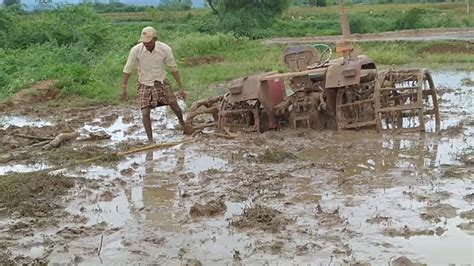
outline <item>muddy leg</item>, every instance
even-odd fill
[[[150,114],[151,113],[151,109],[150,107],[146,107],[141,110],[142,114],[142,119],[144,127],[148,140],[149,143],[153,143],[153,140]]]
[[[191,127],[185,123],[184,118],[183,120],[183,115],[182,111],[177,102],[178,101],[171,101],[169,105],[172,110],[175,114],[178,119],[180,124],[183,128],[184,129],[184,133],[188,135],[194,133],[191,131],[193,131]]]

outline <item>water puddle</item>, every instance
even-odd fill
[[[472,208],[472,203],[462,198],[473,192],[472,176],[463,175],[456,178],[445,178],[442,173],[447,169],[469,170],[460,159],[461,155],[472,150],[474,143],[472,117],[473,87],[461,84],[461,78],[474,78],[471,72],[434,72],[433,77],[438,86],[447,86],[453,89],[443,91],[441,109],[442,117],[440,133],[383,135],[367,131],[315,133],[314,145],[305,146],[299,157],[282,164],[266,164],[243,160],[227,161],[224,156],[244,140],[177,145],[171,148],[134,154],[109,167],[96,165],[61,171],[71,176],[79,176],[88,179],[68,195],[67,214],[57,227],[93,227],[106,223],[104,231],[88,231],[83,235],[67,240],[68,250],[64,251],[57,244],[48,259],[52,263],[70,263],[77,255],[84,264],[112,264],[126,261],[157,262],[164,264],[183,264],[188,259],[197,259],[206,264],[231,264],[238,260],[248,264],[281,263],[343,263],[355,259],[383,265],[396,255],[404,255],[415,261],[431,264],[472,264],[472,235],[457,226],[468,221],[459,214]],[[146,138],[138,110],[128,114],[119,114],[106,121],[100,117],[86,124],[81,130],[81,134],[104,131],[112,137],[101,144],[112,145],[120,142]],[[257,201],[279,211],[292,222],[281,232],[267,232],[251,229],[239,230],[230,225],[230,220]],[[168,114],[165,107],[152,111],[155,137],[159,143],[182,139],[175,129],[176,119]],[[223,196],[227,210],[215,216],[190,217],[190,208],[198,203],[203,204]],[[429,207],[444,204],[455,208],[455,215],[433,222],[421,216]],[[49,251],[46,244],[35,241],[35,245],[14,248],[15,253],[37,258]],[[0,167],[0,175],[12,172],[24,172],[48,168],[47,164],[13,164]],[[407,226],[412,230],[438,230],[433,234],[402,236],[386,234],[387,229],[402,229]],[[265,147],[249,142],[249,149],[259,154]],[[315,162],[316,166],[299,171],[298,167],[309,163],[300,157]],[[34,232],[64,241],[51,229],[47,232]],[[102,236],[104,241],[101,256],[95,255]],[[278,143],[278,131],[275,139],[265,140],[270,144]],[[318,204],[325,212],[318,215]],[[462,122],[461,130],[454,130]],[[328,220],[321,224],[325,214]],[[110,228],[120,228],[111,233]]]
[[[116,117],[112,115],[96,118],[92,121],[87,123],[80,131],[82,135],[86,136],[91,133],[105,132],[111,136],[109,144],[116,144],[120,142],[132,140],[137,140],[146,141],[146,135],[142,125],[141,114],[139,110],[134,110],[124,115],[117,115]],[[152,125],[155,141],[170,141],[178,139],[175,128],[178,123],[177,118],[169,112],[169,107],[160,107],[152,110],[151,115]],[[183,108],[185,104],[182,100],[177,103]]]
[[[23,116],[7,116],[9,115],[0,117],[0,129],[5,129],[11,126],[23,127],[26,126],[35,127],[39,127],[52,126],[53,124],[49,121],[38,118],[35,118]]]
[[[462,79],[474,80],[474,72],[434,72],[433,77],[437,88],[449,88],[448,92],[444,92],[441,97],[446,100],[440,105],[441,117],[441,136],[432,133],[422,134],[408,134],[380,136],[374,133],[370,138],[367,134],[352,133],[350,139],[343,133],[335,135],[333,139],[329,139],[320,147],[310,149],[302,153],[305,157],[318,162],[331,163],[336,163],[344,167],[346,171],[340,175],[349,176],[361,174],[365,172],[374,173],[382,173],[398,169],[411,169],[421,171],[442,166],[457,165],[462,164],[459,160],[462,154],[471,150],[474,146],[474,126],[472,116],[474,112],[474,86],[463,85]],[[427,126],[428,130],[435,127],[432,120]],[[345,148],[351,148],[351,153],[339,152]]]
[[[36,164],[31,164],[25,165],[27,164],[22,164],[4,165],[0,166],[0,175],[4,175],[14,173],[25,173],[42,170],[49,168],[49,165],[45,163],[34,163]]]
[[[439,90],[438,95],[440,99],[440,110],[442,113],[453,114],[461,114],[466,116],[471,119],[474,112],[474,86],[466,84],[463,80],[474,80],[474,72],[466,71],[443,71],[439,72],[433,72],[433,77],[437,90]]]

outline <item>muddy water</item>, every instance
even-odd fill
[[[386,264],[403,255],[414,261],[432,264],[474,264],[474,230],[462,229],[457,225],[469,223],[469,218],[461,218],[460,213],[472,210],[473,202],[467,197],[474,192],[474,170],[464,159],[464,155],[473,152],[473,87],[460,84],[463,78],[474,80],[473,73],[453,72],[433,73],[437,86],[450,88],[441,95],[442,131],[438,134],[380,135],[371,131],[345,132],[280,131],[257,135],[242,136],[232,141],[203,136],[193,142],[168,149],[132,155],[112,166],[92,166],[62,169],[67,175],[84,177],[88,180],[66,196],[66,212],[54,226],[34,228],[33,235],[26,236],[6,232],[11,220],[0,220],[0,240],[6,237],[16,239],[8,249],[15,255],[22,255],[32,258],[46,257],[50,263],[70,263],[86,265],[134,263],[138,262],[177,265],[199,261],[204,264],[217,265],[237,263],[252,264],[290,264],[297,263],[346,264],[350,262],[368,262],[374,265]],[[104,131],[113,136],[99,144],[112,146],[124,140],[144,140],[144,133],[139,125],[139,113],[132,113],[132,117],[125,112],[104,124],[100,113],[85,125],[81,133]],[[231,221],[256,204],[261,204],[278,210],[289,222],[286,227],[273,232],[256,229],[240,229],[231,225]],[[175,120],[160,110],[154,113],[156,135],[160,141],[185,139],[174,130]],[[209,217],[192,218],[189,213],[191,207],[197,203],[203,204],[214,199],[222,199],[227,207],[224,213]],[[268,149],[282,148],[297,156],[284,162],[260,162],[259,157]]]

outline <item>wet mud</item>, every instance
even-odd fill
[[[88,265],[137,263],[174,265],[275,264],[395,265],[470,264],[474,261],[473,248],[474,225],[472,207],[474,200],[474,170],[472,166],[474,135],[473,111],[474,88],[461,80],[474,78],[470,72],[434,72],[434,80],[441,89],[442,131],[438,133],[382,135],[371,131],[336,132],[286,129],[262,134],[240,134],[234,139],[225,139],[204,133],[195,137],[184,136],[176,129],[177,121],[165,107],[152,111],[154,133],[158,143],[189,140],[189,142],[168,148],[142,152],[119,158],[111,156],[118,151],[125,151],[144,143],[146,139],[140,120],[140,113],[132,107],[101,107],[63,110],[66,117],[56,120],[47,107],[38,107],[35,117],[24,110],[11,111],[1,120],[0,137],[19,142],[16,146],[3,141],[1,148],[7,156],[0,161],[0,182],[16,181],[19,185],[0,195],[0,264],[17,263],[36,263]],[[78,138],[50,151],[30,146],[41,141],[14,136],[19,133],[51,138],[66,126],[80,133]],[[59,176],[68,181],[64,185],[53,179]],[[84,141],[92,136],[108,136]],[[89,158],[102,158],[86,162]]]

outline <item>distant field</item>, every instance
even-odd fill
[[[440,3],[418,4],[358,4],[346,6],[346,12],[356,12],[354,13],[368,12],[401,11],[406,11],[410,9],[417,8],[425,9],[429,8],[443,10],[460,14],[460,16],[471,17],[474,21],[474,14],[471,13],[470,15],[465,13],[465,4],[460,2],[455,3]],[[187,11],[169,11],[151,10],[147,12],[115,13],[105,13],[104,16],[114,21],[149,21],[155,19],[164,19],[178,20],[186,17],[190,15],[195,16],[203,15],[211,11],[209,9],[194,9]],[[285,12],[284,17],[293,16],[302,16],[324,14],[334,14],[339,12],[339,6],[329,6],[327,7],[292,7],[287,11]]]

